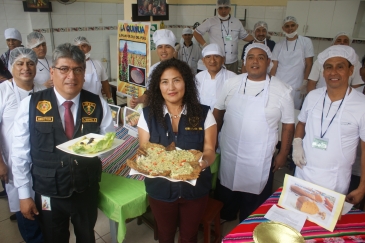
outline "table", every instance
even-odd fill
[[[134,218],[141,215],[145,212],[148,205],[147,195],[143,181],[144,177],[140,175],[134,176],[129,176],[129,167],[126,166],[126,159],[134,157],[139,145],[138,139],[127,134],[129,130],[123,127],[119,127],[116,131],[116,137],[125,140],[123,144],[114,150],[113,154],[102,160],[102,166],[103,170],[100,187],[98,207],[110,220],[110,224],[112,240],[113,243],[118,242],[122,242],[126,233],[126,219],[130,218]]]
[[[365,212],[354,208],[347,214],[342,216],[338,222],[333,232],[328,231],[314,223],[307,220],[301,232],[307,243],[332,242],[365,242]],[[281,194],[282,188],[280,188],[268,199],[255,211],[251,215],[232,230],[228,235],[223,238],[223,243],[253,242],[253,230],[259,223],[270,221],[263,217],[273,205],[278,203],[279,198]]]
[[[103,172],[100,184],[99,201],[99,209],[112,221],[111,224],[111,235],[115,243],[116,239],[115,237],[117,234],[117,241],[122,242],[126,233],[126,219],[133,218],[141,215],[145,212],[148,205],[147,195],[143,181],[127,178],[121,176],[113,175]],[[116,227],[115,221],[118,223]]]

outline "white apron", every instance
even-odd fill
[[[292,87],[292,91],[291,93],[293,97],[295,109],[300,109],[303,101],[300,97],[300,91],[296,90],[301,87],[304,79],[305,61],[304,51],[302,41],[300,36],[298,36],[295,47],[292,49],[286,49],[286,45],[282,45],[278,57],[278,66],[277,71],[275,76],[280,80]]]
[[[228,103],[224,119],[220,142],[222,156],[219,177],[222,185],[233,191],[241,191],[256,194],[260,194],[264,188],[267,182],[271,165],[272,158],[276,143],[278,131],[270,128],[266,120],[265,112],[265,108],[268,98],[269,80],[265,81],[264,91],[262,96],[250,96],[238,93],[247,76],[243,74],[243,81],[237,91]]]
[[[207,70],[202,81],[201,84],[199,92],[200,99],[200,103],[204,105],[210,106],[210,108],[213,112],[218,96],[218,92],[222,90],[224,82],[226,79],[226,74],[227,70],[223,68],[221,69],[223,74],[218,76],[223,76],[223,79],[219,78],[214,80],[216,81],[212,81],[209,77],[209,79],[207,79],[208,74],[210,76],[209,72]],[[214,85],[210,85],[204,86],[205,82],[215,82],[215,87]]]
[[[325,94],[325,91],[310,110],[306,124],[305,130],[306,134],[303,140],[303,147],[307,163],[301,170],[298,166],[295,175],[295,176],[302,179],[346,195],[348,191],[352,168],[352,164],[355,158],[346,158],[342,152],[340,123],[342,115],[346,102],[348,94],[348,90],[342,105],[332,123],[323,137],[329,139],[327,150],[323,150],[312,147],[312,143],[315,136],[320,138],[321,130],[321,114],[314,114],[313,110],[317,103],[323,107],[321,103]],[[333,116],[326,118],[324,114],[324,121],[322,127],[322,131],[324,132]]]
[[[91,92],[102,97],[101,88],[102,86],[101,81],[98,77],[96,68],[91,58],[89,59],[93,67],[93,72],[91,73],[85,74],[85,82],[83,86],[83,89]]]

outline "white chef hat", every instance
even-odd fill
[[[246,65],[246,59],[248,54],[251,49],[258,48],[264,50],[267,54],[268,58],[270,59],[272,58],[272,54],[269,47],[267,45],[260,43],[251,43],[253,44],[249,44],[246,48],[245,50],[244,61],[244,65]]]
[[[22,38],[20,33],[17,29],[13,28],[9,28],[4,31],[5,40],[10,39],[14,39],[18,40],[22,42]]]
[[[334,57],[342,57],[346,59],[353,65],[358,61],[358,57],[353,48],[349,46],[343,45],[334,45],[332,46],[331,46],[326,49],[318,55],[318,62],[322,65],[324,64],[327,59]]]
[[[267,30],[268,30],[268,26],[266,22],[264,21],[257,21],[259,22],[255,23],[254,28],[254,32],[255,32],[257,28],[262,27],[263,27]]]
[[[283,25],[284,26],[287,22],[291,22],[291,21],[297,24],[298,24],[297,19],[293,16],[288,16],[284,18],[282,26]]]
[[[44,36],[39,32],[31,32],[31,33],[27,35],[27,47],[32,49],[33,48],[34,48],[41,44],[46,42],[46,40]]]
[[[206,46],[205,47],[202,51],[202,56],[204,57],[208,55],[219,55],[223,57],[225,56],[222,50],[219,45],[215,43],[212,43]]]
[[[176,38],[174,34],[171,30],[165,29],[161,29],[156,31],[155,31],[153,35],[153,40],[156,46],[163,45],[169,45],[173,47],[175,46]]]
[[[193,34],[193,33],[192,29],[188,28],[184,28],[182,32],[182,35],[187,34]]]
[[[231,7],[231,1],[229,0],[217,0],[216,6],[217,10],[219,7]]]
[[[85,38],[87,37],[79,36],[75,38],[74,41],[73,45],[78,46],[83,44],[87,44],[87,45],[91,46],[91,45],[87,39]]]
[[[333,45],[337,39],[338,37],[343,36],[347,36],[349,39],[349,44],[350,46],[352,42],[352,38],[348,33],[344,32],[338,32],[334,38],[333,39],[331,45]]]
[[[28,48],[22,47],[18,47],[10,51],[9,60],[10,65],[13,66],[14,63],[19,59],[23,58],[27,58],[34,62],[36,65],[38,61],[38,59],[36,54],[32,49]]]

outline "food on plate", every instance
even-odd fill
[[[126,116],[126,123],[129,125],[134,127],[137,126],[140,115],[138,112],[134,112]]]
[[[136,82],[138,84],[142,84],[144,80],[144,74],[141,70],[137,68],[133,68],[131,71],[131,76],[135,83]]]
[[[299,211],[313,215],[319,213],[319,209],[316,203],[307,197],[305,196],[301,196],[297,198],[296,207]]]
[[[135,161],[131,160],[127,160],[128,166],[134,169],[143,174],[153,176],[163,176],[178,180],[192,180],[198,178],[201,170],[200,166],[198,162],[202,155],[201,151],[195,150],[176,150],[174,144],[170,145],[165,148],[164,146],[157,144],[149,143],[143,148],[138,150],[138,155],[139,155]]]
[[[313,200],[314,201],[321,203],[323,202],[323,199],[321,195],[317,193],[312,193],[305,190],[297,186],[293,185],[291,185],[290,188],[290,190],[294,192],[296,194],[300,196],[305,196]]]
[[[92,135],[88,135],[81,137],[79,141],[69,147],[69,149],[73,150],[75,153],[80,154],[91,154],[100,152],[107,149],[111,147],[113,142],[116,135],[114,132],[108,132],[110,133],[106,133],[104,137],[93,137]]]

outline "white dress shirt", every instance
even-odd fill
[[[13,162],[14,185],[18,188],[19,199],[25,199],[30,197],[32,191],[30,182],[31,180],[31,173],[30,171],[32,162],[30,154],[30,147],[29,116],[29,110],[30,96],[29,96],[22,100],[14,120],[13,135],[13,140],[11,157]],[[103,110],[103,118],[100,125],[100,134],[104,134],[107,132],[114,132],[115,130],[110,109],[106,101],[100,98]],[[64,127],[64,113],[65,109],[62,105],[65,100],[54,88],[56,96],[59,113]],[[77,111],[79,105],[80,93],[72,100],[75,104],[70,108],[73,114],[75,124],[76,123]]]

